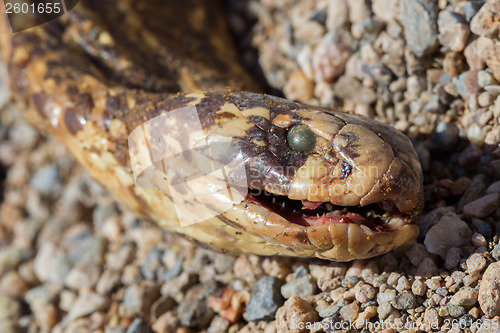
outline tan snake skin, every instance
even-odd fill
[[[371,257],[387,252],[416,237],[418,230],[415,221],[423,206],[422,173],[417,156],[409,139],[393,128],[380,122],[324,108],[309,106],[266,95],[242,92],[259,90],[239,64],[233,49],[218,1],[158,1],[138,2],[130,0],[83,1],[72,11],[58,20],[17,34],[1,34],[2,56],[8,67],[10,82],[16,100],[26,112],[26,117],[39,127],[60,139],[93,176],[121,201],[143,217],[171,231],[222,250],[237,253],[315,257],[340,261]],[[294,223],[253,197],[248,197],[220,215],[192,225],[180,226],[170,192],[165,190],[144,188],[135,183],[129,154],[128,137],[133,130],[149,120],[186,106],[195,106],[208,139],[215,135],[230,138],[243,153],[246,169],[256,173],[247,174],[251,189],[284,197],[297,202],[327,202],[340,207],[378,206],[386,210],[383,224],[369,225],[348,214],[350,207],[341,214],[350,218],[309,225]],[[317,140],[313,151],[306,154],[293,151],[286,143],[287,130],[298,124],[304,124],[316,134]]]

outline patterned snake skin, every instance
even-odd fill
[[[1,35],[1,52],[8,69],[10,82],[15,98],[30,121],[61,140],[90,173],[122,202],[144,217],[171,231],[222,250],[237,253],[315,257],[340,261],[371,257],[387,252],[416,237],[418,230],[415,221],[423,206],[422,173],[417,156],[409,139],[393,128],[380,122],[330,109],[305,105],[272,96],[243,91],[259,91],[250,76],[239,65],[237,55],[231,44],[220,3],[214,0],[165,1],[99,0],[82,0],[73,10],[59,19],[39,27],[18,33]],[[197,223],[181,226],[171,194],[167,188],[151,188],[137,185],[134,172],[135,165],[145,162],[133,154],[134,147],[129,144],[129,135],[146,122],[188,106],[195,107],[206,140],[224,137],[231,141],[226,156],[235,156],[232,150],[239,152],[246,177],[246,194],[228,210]],[[191,195],[184,203],[195,216],[201,204],[210,209],[219,204],[215,195],[206,203],[199,196]],[[294,148],[294,139],[299,146],[304,145],[304,136],[292,134],[294,127],[313,139],[310,149]],[[194,184],[210,192],[210,185],[195,180]],[[180,163],[176,171],[180,178],[185,170]],[[170,144],[185,144],[171,137]]]

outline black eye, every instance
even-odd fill
[[[316,145],[317,135],[308,127],[304,125],[293,125],[288,132],[287,137],[287,141],[290,148],[295,151],[301,153],[309,153],[313,151]]]

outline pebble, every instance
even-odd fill
[[[303,103],[307,103],[313,98],[314,94],[314,82],[308,78],[306,76],[303,71],[297,71],[292,74],[284,88],[284,92],[287,98],[298,101]]]
[[[336,43],[332,43],[331,39],[326,35],[314,50],[312,54],[312,63],[314,74],[314,80],[317,82],[331,82],[343,73],[345,68],[346,63],[352,53],[351,51],[341,44]]]
[[[444,215],[436,225],[429,229],[425,238],[424,243],[427,248],[428,252],[437,254],[445,260],[448,250],[452,247],[462,247],[469,243],[472,235],[472,232],[466,223],[459,218],[455,213],[449,213],[451,214]]]
[[[431,52],[436,48],[438,40],[438,34],[436,22],[437,6],[435,1],[420,0],[401,0],[402,14],[401,21],[404,28],[404,34],[406,42],[416,56],[421,57]]]
[[[500,31],[500,3],[496,0],[488,0],[486,2],[472,19],[470,24],[470,28],[473,33],[477,35],[492,38],[498,38]]]
[[[307,302],[298,296],[293,296],[286,301],[283,306],[278,309],[276,313],[276,325],[279,332],[302,333],[310,332],[306,327],[312,323],[317,322],[319,318],[318,314],[314,308]]]
[[[445,260],[445,267],[450,270],[458,266],[458,265],[463,254],[461,248],[452,247],[448,249]]]
[[[346,321],[353,322],[358,317],[359,311],[359,305],[355,302],[353,302],[349,304],[341,307],[339,311],[339,313]]]
[[[22,277],[17,271],[9,271],[1,277],[0,284],[0,292],[8,296],[16,298],[16,297],[20,298],[24,296],[25,293],[29,290],[30,286]]]
[[[421,279],[415,279],[411,287],[411,290],[413,294],[419,296],[423,296],[425,295],[427,290],[427,286],[423,280]]]
[[[479,285],[479,294],[478,298],[479,304],[482,310],[487,316],[491,317],[500,315],[500,282],[499,278],[500,274],[500,262],[494,262],[489,265],[485,272]]]
[[[397,0],[372,0],[372,9],[376,16],[383,21],[387,23],[391,22],[397,16],[400,9],[400,2]]]
[[[482,254],[477,253],[473,253],[472,255],[468,257],[466,261],[467,269],[466,273],[473,274],[478,273],[483,270],[486,265],[486,260]]]
[[[53,165],[47,165],[37,170],[37,171],[33,176],[31,180],[31,184],[39,194],[43,195],[55,195],[59,193],[61,189],[61,182],[58,169]]]
[[[427,331],[432,331],[432,328],[436,326],[441,320],[437,310],[433,308],[427,308],[424,313],[423,320],[424,325],[426,326],[421,328]]]
[[[126,314],[131,316],[136,315],[140,313],[149,313],[151,307],[154,302],[160,295],[160,286],[152,281],[143,280],[140,284],[133,284],[127,287],[124,294],[123,299],[123,307]]]
[[[491,194],[492,193],[500,193],[500,181],[497,181],[493,183],[487,188],[487,193]]]
[[[282,281],[272,276],[265,276],[257,281],[252,289],[250,303],[248,304],[246,314],[249,321],[258,321],[260,320],[269,321],[273,320],[278,309],[284,302],[283,298],[281,295],[280,290],[282,285]]]
[[[487,86],[496,84],[497,82],[489,72],[485,70],[480,70],[477,74],[478,81],[478,85],[483,88]]]
[[[456,318],[462,316],[464,313],[465,315],[465,309],[463,306],[455,305],[450,304],[450,305],[447,306],[450,317],[451,316]]]
[[[381,320],[385,320],[389,315],[392,312],[393,308],[390,303],[382,303],[382,304],[378,306],[377,311],[378,315]]]
[[[375,288],[369,284],[363,283],[358,283],[354,288],[356,301],[357,301],[362,304],[370,301],[375,298],[377,292]]]
[[[313,295],[317,291],[317,287],[316,282],[311,275],[307,275],[300,278],[297,278],[286,284],[281,287],[281,293],[285,299],[289,299],[293,296],[298,296],[302,298]]]
[[[465,205],[463,211],[466,217],[470,217],[485,218],[492,214],[500,205],[500,193],[492,193],[484,196],[472,202]]]
[[[417,304],[415,296],[411,292],[405,291],[398,294],[391,303],[391,304],[395,309],[402,310],[406,310],[416,308]]]
[[[71,264],[66,256],[66,252],[56,246],[52,243],[46,243],[42,245],[37,254],[34,261],[34,270],[38,279],[43,282],[62,282],[71,269]]]
[[[465,19],[466,19],[468,23],[484,4],[485,2],[484,0],[481,0],[477,1],[467,1],[465,4],[464,9]]]
[[[341,307],[342,306],[336,305],[330,305],[332,306],[323,307],[323,308],[319,310],[319,316],[322,318],[326,318],[338,313]]]
[[[214,316],[214,312],[210,307],[208,303],[209,296],[216,291],[217,285],[213,280],[204,284],[197,285],[189,289],[183,302],[179,303],[178,311],[181,324],[186,327],[191,328],[199,328],[204,327],[211,321]]]
[[[69,272],[66,277],[64,281],[66,286],[72,289],[76,290],[87,287],[92,287],[96,285],[98,281],[101,274],[100,268],[96,265],[91,263],[83,262],[73,267]]]
[[[439,13],[437,24],[438,22],[439,33],[438,37],[441,44],[451,50],[451,51],[458,52],[462,51],[464,49],[470,33],[469,28],[462,16],[458,14],[448,10],[444,10]]]
[[[477,302],[478,298],[478,290],[468,287],[463,287],[463,288],[456,292],[451,298],[449,303],[453,305],[467,306],[472,306]]]
[[[341,28],[347,23],[349,19],[348,14],[349,16],[349,9],[346,0],[334,0],[328,2],[327,13],[326,26],[329,31],[335,33],[340,33]]]
[[[150,333],[152,332],[150,326],[141,319],[139,318],[135,318],[132,322],[128,328],[127,327],[126,333]]]
[[[110,299],[93,292],[90,291],[82,293],[74,302],[73,305],[68,314],[68,319],[73,320],[93,313],[98,311],[107,310],[110,303]]]

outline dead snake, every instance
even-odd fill
[[[280,98],[242,91],[257,91],[257,87],[238,63],[218,0],[195,0],[183,1],[83,0],[73,10],[59,19],[39,27],[15,34],[2,34],[2,56],[7,65],[13,94],[32,122],[60,139],[93,176],[120,200],[144,217],[167,229],[224,251],[320,258],[341,261],[370,257],[384,253],[416,237],[418,230],[415,221],[423,206],[422,173],[417,156],[409,139],[395,129],[380,122],[331,109],[300,104]],[[166,188],[149,188],[137,185],[133,175],[134,168],[155,161],[144,161],[136,142],[129,143],[129,135],[149,121],[188,106],[194,106],[206,140],[226,138],[231,142],[226,148],[227,156],[240,156],[246,178],[246,195],[222,213],[197,223],[181,226],[170,191]],[[197,215],[201,204],[209,211],[219,204],[216,194],[207,201],[191,193],[184,202],[188,212]],[[186,168],[180,163],[175,177],[186,177]],[[209,192],[212,185],[199,180],[195,185]],[[165,133],[162,123],[156,123],[157,134]],[[169,143],[183,145],[177,138],[171,136]],[[183,124],[177,123],[172,128],[182,128]]]

